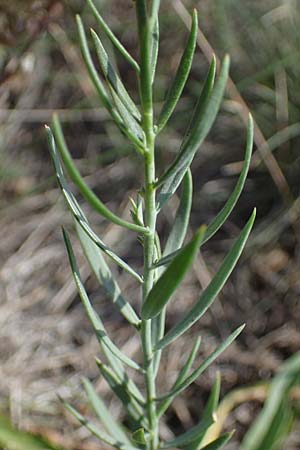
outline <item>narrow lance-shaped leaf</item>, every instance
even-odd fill
[[[192,350],[189,355],[186,362],[180,371],[176,380],[171,389],[172,390],[178,387],[184,381],[188,374],[192,366],[198,352],[201,343],[201,339],[202,338],[198,337],[195,342],[193,346]],[[157,411],[157,417],[161,417],[168,408],[172,402],[173,398],[174,397],[169,397],[163,401],[159,406],[158,410]]]
[[[60,399],[65,407],[78,421],[80,423],[89,431],[102,442],[120,450],[139,450],[138,448],[128,444],[120,442],[98,428],[88,420],[72,406],[67,402],[61,398]]]
[[[92,242],[79,225],[76,225],[76,230],[84,252],[98,280],[103,286],[112,301],[127,320],[130,323],[137,328],[139,328],[141,322],[131,305],[126,301],[122,295],[119,287],[117,283],[114,279],[105,261],[96,245]],[[110,355],[106,354],[113,369],[121,382],[125,380],[129,387],[136,397],[142,398],[139,390],[131,379],[127,380],[123,367],[115,363],[119,360],[115,361],[111,359]]]
[[[179,100],[189,75],[192,64],[194,54],[196,46],[197,33],[198,29],[198,19],[197,12],[195,9],[193,12],[191,29],[187,44],[183,54],[173,82],[169,90],[158,119],[157,126],[157,133],[159,133],[164,127],[168,121],[174,110]]]
[[[140,146],[140,142],[136,142],[133,135],[126,127],[126,126],[115,107],[112,103],[100,78],[93,62],[90,52],[84,27],[80,16],[77,16],[77,23],[79,36],[79,40],[82,54],[86,67],[92,82],[99,96],[102,103],[107,109],[111,115],[115,123],[122,132],[135,144],[136,150],[141,151]]]
[[[53,131],[60,155],[64,163],[70,177],[85,198],[95,210],[109,221],[118,225],[139,233],[143,233],[148,232],[146,228],[126,221],[122,219],[109,210],[94,193],[88,186],[80,174],[73,161],[67,146],[58,117],[55,113],[53,117]]]
[[[156,20],[154,19],[158,16],[160,5],[160,0],[152,0],[151,3],[150,20],[151,21]]]
[[[242,252],[254,223],[256,212],[255,208],[252,215],[228,254],[224,260],[220,268],[208,286],[204,291],[191,309],[164,337],[157,345],[157,349],[162,348],[174,341],[177,337],[181,335],[193,325],[206,311],[210,306],[223,287],[233,270]]]
[[[141,321],[130,304],[123,297],[118,284],[113,277],[109,268],[95,243],[88,237],[82,228],[78,225],[76,229],[83,250],[91,267],[93,270],[99,282],[103,286],[113,303],[119,310],[122,315],[135,327],[139,328]]]
[[[107,83],[109,83],[115,91],[124,105],[132,115],[135,118],[140,121],[141,119],[141,115],[135,104],[129,95],[122,82],[114,69],[109,61],[108,56],[97,33],[91,28],[91,32],[97,54],[102,71]]]
[[[179,254],[175,258],[153,287],[142,306],[141,314],[143,319],[151,319],[160,313],[171,297],[177,288],[190,267],[196,255],[202,240],[206,228],[202,226],[191,241],[186,246],[180,250]]]
[[[261,412],[246,434],[241,444],[241,450],[262,450],[270,447],[264,447],[265,439],[274,439],[275,429],[270,437],[269,433],[270,429],[274,421],[277,421],[277,426],[284,425],[285,417],[281,416],[282,423],[280,419],[282,405],[287,397],[289,390],[299,382],[300,364],[300,354],[296,353],[284,363],[272,381],[268,393],[268,397]]]
[[[78,14],[76,18],[80,45],[83,58],[88,72],[92,82],[96,90],[103,105],[112,113],[113,107],[110,101],[109,97],[106,92],[106,90],[102,82],[94,65],[89,49],[85,31],[81,18]]]
[[[96,362],[101,374],[107,382],[112,390],[119,399],[123,404],[132,418],[138,423],[142,423],[142,427],[143,426],[147,427],[147,422],[144,416],[143,408],[139,405],[142,403],[140,398],[137,398],[136,393],[132,391],[129,381],[128,377],[121,380],[116,376],[112,370],[96,357]]]
[[[192,181],[192,175],[190,170],[188,169],[184,177],[182,185],[182,189],[179,206],[176,213],[174,224],[172,228],[164,250],[163,257],[181,248],[186,234],[189,222],[190,215],[192,203],[193,188]],[[207,233],[206,229],[204,237]]]
[[[173,400],[177,395],[183,391],[195,381],[214,361],[220,355],[226,350],[242,331],[246,325],[243,325],[238,328],[227,338],[217,347],[215,351],[210,354],[198,367],[175,388],[173,388],[167,393],[161,396],[160,396],[155,400],[159,401],[172,397]]]
[[[128,136],[135,145],[140,149],[140,153],[144,154],[143,153],[143,143],[145,139],[144,134],[142,129],[135,119],[130,113],[121,101],[119,97],[116,93],[113,88],[110,87],[110,92],[117,110],[121,117],[127,130]]]
[[[224,223],[227,219],[231,213],[237,202],[243,190],[244,186],[250,166],[252,150],[253,146],[253,120],[251,115],[249,115],[246,148],[244,165],[234,189],[223,208],[222,209],[208,226],[203,240],[203,243],[207,242],[219,229]]]
[[[188,167],[190,166],[197,151],[206,137],[214,121],[221,103],[223,96],[228,76],[229,66],[229,58],[226,56],[222,65],[219,77],[214,87],[215,68],[216,64],[214,58],[211,64],[210,70],[194,113],[181,147],[180,151],[176,159],[158,181],[156,185],[159,186],[163,185],[158,200],[158,207],[161,208],[164,204],[176,190],[180,183]]]
[[[76,199],[70,190],[69,190],[67,182],[64,176],[60,159],[57,153],[56,147],[52,133],[50,129],[46,127],[51,155],[55,169],[57,180],[67,205],[73,217],[79,224],[95,244],[110,258],[120,267],[129,273],[141,283],[143,283],[142,277],[132,268],[109,248],[96,234],[91,228],[85,215],[79,205]]]
[[[28,431],[22,431],[15,427],[7,417],[2,413],[0,416],[0,444],[1,448],[17,450],[66,450],[66,449],[51,442],[45,437],[36,434],[36,433]]]
[[[77,233],[81,242],[81,244],[89,262],[99,281],[104,287],[109,295],[120,311],[128,321],[138,328],[139,325],[139,320],[131,306],[126,302],[122,296],[119,288],[112,276],[101,254],[93,242],[89,240],[79,225],[76,225]],[[142,402],[143,397],[141,396],[140,392],[132,380],[128,380],[123,368],[119,361],[112,352],[106,351],[106,347],[103,347],[104,352],[114,372],[114,376],[118,381],[118,385],[126,384],[138,399],[139,397]],[[136,414],[135,421],[141,416]],[[129,412],[134,413],[129,406]]]
[[[235,206],[243,190],[249,169],[251,160],[252,149],[253,145],[253,120],[251,115],[249,115],[246,150],[245,155],[245,159],[243,167],[237,182],[235,186],[233,191],[222,209],[208,226],[203,239],[203,244],[209,240],[221,227],[227,219],[231,213]],[[178,250],[173,251],[173,252],[165,250],[164,255],[160,260],[154,263],[153,267],[156,268],[165,265],[169,264],[178,253]]]
[[[143,369],[136,363],[128,357],[122,353],[116,345],[112,342],[108,336],[102,321],[92,306],[82,282],[77,264],[70,240],[68,235],[63,228],[63,235],[69,258],[71,268],[75,283],[77,287],[82,303],[94,329],[97,338],[102,346],[106,347],[106,350],[110,352],[123,363],[136,370],[143,373]]]
[[[220,393],[221,383],[221,377],[218,371],[215,382],[211,390],[207,403],[206,403],[202,418],[206,418],[213,417],[215,422],[219,419],[216,416],[216,411],[218,406]],[[209,438],[209,434],[211,429],[211,426],[205,433],[190,444],[185,450],[197,450],[201,447],[205,446],[206,444],[210,442]]]
[[[123,45],[111,30],[109,26],[106,23],[96,7],[93,1],[91,0],[87,0],[88,3],[98,24],[110,40],[115,47],[122,55],[125,59],[134,69],[138,74],[140,71],[140,69],[138,64],[125,48]]]
[[[157,14],[156,12],[156,16],[154,20],[154,25],[152,31],[152,38],[151,59],[151,70],[152,72],[151,81],[153,85],[156,69],[158,56],[159,46],[159,19]]]
[[[145,399],[141,393],[135,389],[132,390],[133,382],[125,372],[122,379],[112,371],[110,367],[105,364],[98,358],[96,358],[96,363],[101,373],[108,382],[113,381],[111,382],[115,383],[122,394],[131,401],[136,404],[136,410],[141,413],[142,409],[145,405]]]
[[[213,418],[212,417],[209,419],[205,418],[207,419],[200,420],[200,421],[197,425],[193,427],[188,431],[184,433],[180,436],[175,438],[170,441],[164,442],[162,443],[160,448],[165,449],[176,448],[181,447],[185,447],[196,439],[199,435],[203,435],[203,434],[214,422]]]
[[[210,416],[216,414],[216,411],[218,406],[220,394],[221,384],[221,377],[219,372],[218,371],[215,382],[211,390],[211,392],[205,407],[203,415],[206,416]]]
[[[227,443],[231,438],[234,433],[235,432],[229,432],[231,433],[226,433],[217,439],[210,443],[204,447],[201,448],[201,450],[221,450]]]
[[[188,170],[183,180],[180,201],[176,214],[173,226],[170,233],[163,253],[166,254],[174,249],[182,248],[181,247],[185,237],[189,221],[192,201],[192,176],[190,170]],[[165,330],[165,326],[166,306],[152,321],[152,328],[155,328],[156,333],[152,340],[152,343],[155,348],[158,341],[163,338]],[[161,349],[154,353],[154,373],[157,374],[159,364],[161,356]],[[161,259],[159,257],[158,263]]]
[[[106,429],[109,434],[119,441],[130,445],[131,443],[122,427],[113,417],[110,413],[104,402],[99,395],[95,390],[92,384],[88,379],[84,378],[82,382],[90,403],[95,413]]]
[[[285,441],[292,429],[293,425],[295,421],[295,415],[288,398],[285,397],[279,407],[272,421],[262,442],[256,448],[256,450],[274,449],[283,448],[285,447]],[[284,447],[280,447],[283,445]]]

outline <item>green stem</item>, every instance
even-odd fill
[[[155,178],[154,151],[154,138],[153,132],[148,135],[149,139],[147,142],[149,144],[148,151],[145,157],[145,223],[149,230],[149,234],[144,237],[144,273],[143,300],[144,302],[153,285],[155,272],[152,268],[154,257],[155,237],[156,225],[155,191],[153,187],[153,182]],[[144,362],[145,378],[147,389],[147,411],[150,428],[150,450],[156,450],[158,445],[158,425],[156,409],[156,405],[154,400],[156,395],[155,376],[155,371],[152,347],[151,324],[151,320],[143,320],[142,325],[142,341],[144,356]],[[151,126],[153,131],[152,113],[151,115]],[[147,117],[150,119],[150,115]]]
[[[146,150],[144,156],[144,166],[145,178],[144,193],[145,215],[145,226],[149,229],[149,233],[144,236],[144,269],[143,302],[152,288],[155,277],[155,272],[152,268],[155,256],[156,215],[157,215],[154,184],[155,180],[155,136],[153,124],[152,76],[151,61],[151,26],[147,11],[146,0],[136,0],[136,7],[140,48],[140,93],[142,108],[142,125],[146,138]],[[156,395],[154,359],[151,330],[151,320],[143,320],[141,330],[142,343],[144,358],[145,382],[147,390],[147,413],[149,425],[149,450],[157,450],[158,446],[158,422],[155,399]]]

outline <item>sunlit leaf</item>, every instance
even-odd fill
[[[200,319],[210,306],[228,279],[234,268],[241,254],[246,243],[254,222],[256,214],[255,208],[249,220],[231,249],[225,258],[220,268],[210,283],[190,310],[184,316],[164,337],[158,344],[157,349],[162,348],[174,341],[177,337],[181,335],[193,325],[196,321]]]
[[[96,7],[93,1],[91,0],[86,0],[89,5],[98,24],[110,40],[115,47],[125,59],[134,69],[138,74],[140,70],[140,69],[138,64],[125,48],[109,27],[106,23]]]
[[[53,120],[53,132],[55,140],[51,136],[51,132],[48,128],[49,145],[55,150],[55,142],[56,140],[58,150],[70,177],[81,193],[93,208],[104,217],[111,222],[137,232],[145,232],[145,228],[123,220],[107,208],[88,186],[82,177],[75,165],[67,146],[59,120],[57,115],[54,113]]]
[[[105,289],[109,297],[113,303],[119,310],[120,312],[133,326],[138,327],[140,326],[140,320],[132,307],[124,298],[117,283],[114,278],[99,249],[93,241],[86,234],[79,225],[76,228],[84,253],[99,282]]]
[[[183,54],[173,82],[169,90],[158,119],[157,124],[157,132],[159,133],[164,127],[168,121],[176,106],[181,95],[189,75],[192,64],[194,54],[196,46],[197,33],[198,29],[198,19],[197,12],[195,9],[193,12],[191,29],[189,37]]]
[[[135,423],[141,423],[147,426],[147,422],[145,418],[143,419],[144,415],[144,411],[141,405],[145,406],[145,399],[140,395],[136,389],[132,389],[132,379],[131,381],[127,375],[121,381],[119,378],[110,368],[97,358],[96,362],[101,374],[107,382],[111,389],[123,404],[132,418],[137,422]]]
[[[122,427],[118,424],[110,413],[104,402],[101,398],[96,392],[93,386],[89,380],[85,378],[83,381],[83,385],[87,394],[90,403],[93,409],[100,420],[106,429],[107,432],[117,440],[125,443],[130,445],[130,441]]]
[[[246,148],[244,165],[243,166],[241,173],[233,191],[226,203],[222,209],[208,226],[203,241],[203,243],[207,242],[219,229],[224,223],[231,213],[237,202],[243,190],[247,176],[250,165],[253,143],[253,120],[251,115],[249,115]]]
[[[216,64],[214,57],[211,64],[209,72],[199,100],[196,106],[192,119],[185,136],[178,155],[175,160],[158,181],[157,186],[162,186],[158,201],[158,207],[160,210],[163,205],[177,189],[186,171],[190,166],[197,151],[203,142],[211,128],[215,119],[221,103],[226,85],[229,71],[229,57],[225,57],[223,62],[218,80],[214,87],[215,69]]]
[[[292,416],[286,401],[288,397],[289,390],[296,384],[299,379],[300,367],[300,355],[297,353],[284,363],[271,383],[267,399],[261,412],[248,431],[241,444],[240,450],[272,450],[277,449],[279,445],[287,434],[292,420]]]
[[[184,365],[180,371],[175,382],[172,387],[171,390],[176,389],[186,378],[193,364],[198,352],[200,345],[201,341],[201,337],[198,337],[195,342],[191,351]],[[163,413],[167,410],[169,406],[172,402],[174,397],[172,396],[171,396],[166,399],[160,404],[158,409],[157,412],[158,417],[162,416]]]
[[[194,260],[202,240],[206,227],[201,227],[192,240],[184,247],[181,250],[155,284],[146,299],[142,306],[141,315],[143,319],[151,319],[157,315],[163,309],[181,282]]]
[[[97,338],[102,346],[106,347],[106,353],[111,352],[114,357],[118,358],[121,362],[134,369],[140,372],[144,372],[142,368],[130,358],[123,354],[119,349],[111,340],[108,336],[106,330],[102,321],[92,306],[83,284],[81,280],[79,271],[69,237],[65,230],[63,230],[63,235],[69,258],[71,268],[76,286],[83,305],[87,314],[91,322],[95,332]]]
[[[221,383],[221,378],[219,373],[217,373],[216,379],[211,391],[202,416],[203,419],[207,418],[212,417],[217,421],[219,417],[216,417],[216,411],[218,406],[220,393]],[[185,450],[197,450],[205,445],[206,439],[207,434],[209,434],[211,427],[205,433],[190,444]]]
[[[127,109],[129,113],[138,120],[141,121],[141,115],[135,104],[129,95],[127,91],[119,77],[110,62],[107,54],[102,44],[101,40],[95,31],[91,29],[91,32],[97,54],[102,71],[105,78],[107,82],[114,90],[119,97],[121,101]]]
[[[210,354],[195,370],[178,385],[170,390],[169,392],[157,398],[157,401],[168,399],[170,397],[174,398],[177,395],[184,390],[196,380],[214,361],[216,359],[226,350],[242,331],[246,325],[243,325],[238,328],[227,338],[217,347],[215,351]]]
[[[133,446],[118,441],[97,427],[89,421],[71,405],[67,402],[60,398],[61,401],[65,407],[78,421],[82,425],[96,437],[101,441],[120,450],[141,450]]]
[[[233,434],[233,432],[229,433],[226,433],[220,437],[215,440],[204,447],[201,448],[201,450],[219,450],[223,448],[231,438]]]
[[[0,443],[1,447],[6,448],[10,450],[63,450],[63,448],[55,445],[50,442],[45,438],[29,432],[19,430],[12,425],[6,417],[0,415]]]
[[[137,279],[140,283],[144,282],[140,275],[135,272],[130,266],[111,250],[99,237],[91,228],[85,215],[79,205],[76,199],[70,190],[64,175],[60,159],[57,153],[56,148],[52,139],[51,140],[53,144],[50,150],[56,173],[57,180],[60,187],[66,203],[73,217],[79,224],[86,233],[95,244],[110,258],[120,267],[129,273]]]
[[[160,448],[165,449],[180,447],[185,447],[196,439],[197,439],[199,435],[203,435],[208,428],[214,423],[213,418],[208,419],[200,420],[198,424],[190,429],[190,430],[175,438],[170,441],[162,443]]]

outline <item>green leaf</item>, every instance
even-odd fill
[[[150,20],[150,24],[151,22],[151,21],[155,21],[156,17],[158,16],[160,5],[160,0],[152,0],[151,3]]]
[[[160,179],[156,183],[157,187],[163,185],[158,198],[158,208],[161,209],[163,205],[171,196],[175,192],[188,168],[191,164],[196,153],[206,137],[212,126],[220,106],[223,96],[228,76],[229,66],[229,57],[226,56],[222,65],[219,77],[214,87],[215,69],[215,58],[213,58],[207,78],[198,102],[195,109],[192,119],[185,136],[178,155],[175,160]]]
[[[169,90],[165,101],[159,116],[157,124],[157,133],[159,133],[164,127],[168,121],[174,110],[180,98],[188,77],[191,69],[193,59],[196,46],[197,35],[198,27],[198,19],[197,12],[195,9],[193,12],[191,29],[187,44],[183,54],[173,82]]]
[[[132,437],[133,441],[144,446],[145,444],[146,446],[147,442],[145,435],[145,431],[144,428],[140,428],[138,429],[132,433]]]
[[[203,413],[203,419],[211,417],[215,417],[219,401],[221,382],[221,378],[219,373],[217,373],[216,379],[211,391]],[[205,444],[205,440],[208,432],[209,434],[209,428],[204,434],[190,444],[185,450],[198,450]]]
[[[152,268],[154,269],[169,264],[179,252],[182,245],[188,228],[192,202],[193,189],[192,182],[192,175],[189,168],[183,179],[183,186],[180,198],[180,202],[176,214],[174,224],[169,235],[163,254],[164,256],[158,260],[154,262]]]
[[[193,187],[192,176],[191,171],[188,169],[183,179],[181,196],[179,206],[176,213],[174,224],[172,228],[165,247],[164,252],[164,256],[181,248],[188,228],[191,209],[192,203]],[[207,235],[207,229],[204,234]]]
[[[148,232],[145,228],[126,221],[122,219],[109,210],[94,193],[88,186],[80,174],[73,161],[67,146],[58,117],[55,113],[53,119],[53,132],[58,148],[61,157],[69,175],[84,197],[95,210],[109,221],[118,225],[139,233]],[[55,151],[55,142],[48,127],[48,138],[50,147]]]
[[[129,444],[120,442],[101,430],[89,421],[72,406],[66,401],[59,397],[61,401],[65,407],[78,421],[82,425],[96,437],[101,441],[107,444],[120,450],[141,450]]]
[[[232,193],[228,199],[226,203],[222,209],[208,226],[204,238],[203,243],[207,242],[219,229],[222,226],[229,216],[234,208],[243,190],[244,186],[247,176],[250,165],[253,145],[253,120],[251,115],[249,115],[246,147],[245,158],[244,164],[240,175],[235,187]]]
[[[51,136],[51,155],[55,169],[57,180],[60,187],[65,200],[66,204],[75,220],[82,228],[94,243],[110,258],[121,268],[129,273],[141,283],[143,283],[142,277],[138,274],[124,261],[111,250],[96,234],[91,228],[85,215],[79,205],[76,199],[70,190],[69,191],[68,185],[64,176],[62,167],[59,156],[58,156],[55,144]]]
[[[132,307],[124,298],[117,283],[113,277],[110,270],[97,246],[95,244],[87,235],[81,227],[77,224],[76,229],[83,250],[87,259],[99,282],[103,286],[114,305],[118,308],[120,312],[127,320],[130,323],[137,328],[139,328],[141,322],[139,318]]]
[[[203,435],[203,434],[214,422],[212,418],[208,419],[200,420],[200,421],[197,425],[193,427],[188,431],[179,436],[174,439],[173,440],[162,443],[160,448],[165,449],[183,447],[185,447],[196,439],[199,435]]]
[[[132,368],[142,373],[143,373],[143,369],[136,363],[130,358],[123,354],[116,345],[112,342],[108,336],[105,328],[101,319],[92,306],[83,284],[81,280],[79,270],[76,261],[75,257],[69,237],[65,230],[63,228],[63,235],[69,258],[71,268],[75,283],[83,305],[88,317],[91,322],[95,332],[97,338],[102,347],[106,347],[106,353],[110,352],[123,363]]]
[[[158,14],[156,13],[153,30],[152,31],[152,38],[151,59],[151,72],[152,70],[151,81],[153,85],[156,69],[158,56],[159,46],[159,21]]]
[[[104,76],[107,82],[114,90],[120,99],[123,104],[132,115],[134,117],[139,121],[141,120],[141,115],[135,104],[129,95],[123,84],[110,62],[107,54],[97,33],[91,28],[91,32],[95,47],[99,62]]]
[[[245,325],[243,325],[238,328],[226,339],[217,347],[215,351],[210,354],[188,377],[183,380],[180,384],[173,388],[167,393],[161,396],[156,399],[158,401],[162,401],[171,397],[173,398],[184,390],[198,378],[214,361],[221,354],[226,350],[242,331]]]
[[[285,398],[280,405],[271,423],[270,424],[265,436],[259,447],[260,450],[277,450],[281,449],[284,442],[291,430],[294,420],[294,415],[290,404],[287,398]]]
[[[176,380],[171,389],[172,390],[178,387],[186,378],[192,366],[198,352],[200,345],[201,341],[201,337],[198,337],[195,342],[193,346],[192,350],[189,355],[186,362],[180,371]],[[158,410],[157,411],[157,417],[161,417],[168,408],[172,402],[174,397],[169,397],[163,401],[159,406]]]
[[[89,49],[85,31],[81,18],[78,14],[76,18],[80,45],[83,58],[88,72],[92,82],[100,99],[102,104],[112,113],[113,107],[108,96],[105,88],[102,82],[94,65]]]
[[[192,201],[192,176],[190,170],[188,170],[183,180],[180,201],[176,214],[174,223],[170,233],[163,253],[166,254],[174,249],[178,249],[182,246],[186,233],[189,221]],[[164,337],[166,308],[163,308],[160,314],[152,320],[152,328],[155,328],[155,333],[153,333],[152,345],[155,347],[158,341]],[[161,350],[155,352],[154,359],[154,373],[157,373],[161,355]],[[153,268],[160,267],[159,261],[163,258],[159,258],[157,265],[154,263]]]
[[[151,290],[142,306],[141,315],[143,319],[151,319],[156,316],[157,316],[167,303],[179,285],[190,267],[196,255],[201,243],[206,228],[201,226],[199,230],[191,241],[184,247],[180,251],[166,270],[161,276]]]
[[[125,59],[134,69],[138,74],[140,72],[140,68],[138,64],[125,48],[106,23],[100,14],[93,1],[91,0],[87,0],[88,3],[98,24],[110,40],[115,47]]]
[[[77,24],[79,36],[79,40],[82,54],[86,67],[92,82],[98,94],[100,99],[103,104],[107,109],[111,115],[115,123],[118,127],[136,146],[136,150],[140,151],[140,142],[136,142],[135,138],[126,127],[122,120],[122,119],[112,103],[100,78],[94,64],[90,53],[86,35],[81,18],[77,15]]]
[[[128,111],[116,93],[113,88],[110,87],[110,92],[117,110],[119,113],[122,119],[132,141],[135,144],[140,148],[142,148],[145,138],[144,133],[142,129],[135,119]]]
[[[0,443],[1,447],[6,448],[10,450],[63,450],[62,448],[55,445],[50,442],[45,438],[29,432],[17,430],[9,421],[6,417],[0,415]]]
[[[132,388],[132,380],[129,379],[127,375],[121,381],[119,378],[112,370],[96,357],[96,362],[101,374],[107,382],[111,389],[123,404],[132,418],[137,422],[135,423],[141,423],[146,427],[146,422],[144,416],[144,412],[141,404],[145,405],[145,401],[143,397],[137,394],[136,390]]]
[[[300,371],[300,355],[297,353],[288,360],[282,367],[271,383],[267,399],[261,412],[248,431],[241,444],[240,450],[273,450],[276,446],[285,436],[292,418],[288,411],[288,407],[285,402],[288,397],[289,390],[295,385],[298,379]]]
[[[193,325],[196,321],[200,319],[212,303],[223,287],[233,270],[241,254],[246,243],[254,222],[256,213],[255,208],[252,215],[228,254],[224,260],[220,268],[208,286],[204,291],[191,309],[164,337],[158,344],[156,348],[159,349],[164,347],[174,341],[177,337],[181,335]]]
[[[204,447],[201,448],[201,450],[219,450],[227,444],[227,443],[231,438],[234,432],[229,432],[231,433],[226,433],[220,437],[215,440]]]
[[[88,379],[84,378],[83,381],[83,385],[88,397],[90,403],[99,419],[103,424],[109,434],[119,441],[130,445],[130,441],[128,438],[121,425],[117,423],[113,417],[110,413],[104,402],[101,398],[96,392],[92,384]]]

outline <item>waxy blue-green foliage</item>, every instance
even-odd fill
[[[127,413],[127,427],[116,422],[109,412],[104,402],[96,393],[91,383],[85,379],[83,384],[92,407],[105,431],[89,422],[71,405],[65,404],[69,411],[92,433],[105,443],[119,449],[140,449],[153,450],[175,448],[185,448],[189,450],[222,448],[232,435],[227,433],[208,444],[203,444],[208,431],[216,419],[214,413],[218,404],[221,379],[217,379],[202,415],[199,410],[199,422],[193,428],[168,441],[160,440],[159,420],[177,395],[193,383],[234,340],[243,329],[243,325],[233,332],[203,361],[194,368],[200,344],[199,336],[176,380],[167,393],[157,393],[156,377],[163,349],[194,325],[212,304],[233,270],[246,243],[255,219],[255,210],[210,283],[195,302],[169,331],[165,333],[166,309],[196,257],[200,247],[212,237],[226,221],[240,197],[249,170],[253,140],[253,123],[250,116],[247,137],[245,162],[236,186],[222,209],[208,226],[201,226],[188,243],[184,244],[192,205],[192,179],[191,164],[213,124],[221,104],[225,90],[229,71],[229,57],[226,55],[216,76],[216,58],[213,57],[188,127],[174,161],[163,170],[160,178],[156,179],[155,139],[168,123],[180,98],[189,75],[196,47],[198,24],[197,11],[192,12],[190,33],[177,70],[158,116],[154,118],[153,93],[159,45],[159,0],[135,0],[140,55],[139,62],[131,56],[103,19],[92,0],[87,0],[98,26],[88,39],[81,17],[76,17],[83,60],[101,103],[108,111],[117,127],[129,139],[143,164],[145,176],[144,185],[137,195],[136,203],[132,198],[131,222],[121,218],[109,209],[89,187],[77,169],[67,145],[58,116],[53,117],[52,130],[47,128],[50,151],[59,184],[68,208],[73,217],[76,231],[84,253],[97,279],[114,305],[140,336],[142,361],[137,362],[122,352],[109,337],[102,320],[89,298],[81,279],[70,239],[65,229],[63,233],[73,275],[80,298],[98,339],[105,362],[98,358],[96,362],[101,375],[122,403]],[[94,231],[71,191],[64,174],[64,169],[90,206],[108,221],[136,233],[144,249],[144,271],[140,274],[108,247]],[[136,77],[140,101],[137,105],[128,92],[104,47],[101,33],[105,34],[115,48],[131,67]],[[142,287],[140,311],[135,310],[129,299],[125,298],[104,256],[135,279]],[[156,221],[161,209],[181,187],[179,205],[165,246],[162,250],[156,227]],[[128,367],[144,378],[144,388],[139,387],[128,373]],[[92,51],[97,56],[93,60]]]

